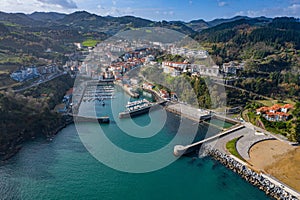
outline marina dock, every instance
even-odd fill
[[[113,99],[115,98],[114,93],[114,87],[111,85],[99,85],[97,86],[87,86],[86,90],[85,91],[85,95],[84,93],[82,102],[89,102],[100,101],[109,99]]]
[[[73,117],[74,121],[79,122],[92,122],[107,123],[111,122],[108,116],[102,116],[98,117],[92,116],[82,116],[78,114],[80,106],[83,102],[98,102],[102,103],[103,107],[105,104],[104,100],[116,98],[114,96],[114,90],[113,81],[109,79],[110,80],[94,81],[88,81],[81,84],[81,85],[77,87],[80,88],[78,94],[75,94],[73,99],[74,99],[76,103],[74,105],[73,109],[73,113],[69,113],[69,115]]]

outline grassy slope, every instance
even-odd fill
[[[244,160],[240,155],[237,150],[236,147],[236,143],[240,138],[241,137],[237,138],[236,138],[228,142],[227,141],[226,148],[232,155],[233,155],[238,158],[242,160]]]

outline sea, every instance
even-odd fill
[[[149,200],[156,199],[160,200],[173,199],[219,199],[227,200],[237,199],[250,200],[271,199],[264,193],[241,178],[241,177],[209,157],[203,157],[199,158],[197,154],[192,154],[175,159],[172,153],[173,141],[185,143],[189,141],[184,139],[195,131],[194,127],[197,127],[194,141],[199,141],[207,135],[213,135],[221,130],[204,124],[197,124],[174,114],[159,110],[155,111],[151,115],[147,114],[139,116],[133,119],[118,119],[117,113],[125,109],[126,101],[133,101],[120,88],[116,88],[114,94],[115,98],[111,100],[105,100],[105,106],[100,102],[86,102],[82,104],[80,114],[88,116],[95,114],[99,116],[110,116],[111,124],[85,123],[76,123],[68,126],[62,130],[50,141],[41,138],[27,142],[16,156],[0,164],[0,199],[24,199],[28,200],[39,199],[43,200],[78,199],[106,199],[119,200],[127,199],[138,200],[142,199]],[[126,162],[127,158],[115,151],[104,149],[101,154],[94,153],[105,148],[104,142],[98,138],[107,138],[111,144],[128,153],[128,160],[132,159],[131,154],[140,156],[144,154],[161,153],[155,157],[151,157],[150,161],[138,158],[133,162]],[[179,139],[174,140],[179,132]],[[160,152],[166,146],[171,146]],[[155,162],[156,158],[160,162]],[[166,159],[169,163],[165,164]]]

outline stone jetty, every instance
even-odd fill
[[[289,192],[287,192],[287,190],[291,190],[282,185],[275,184],[274,181],[270,180],[267,176],[263,174],[259,174],[254,171],[250,169],[244,164],[243,164],[232,157],[227,155],[223,153],[218,150],[210,148],[211,147],[206,147],[205,151],[206,155],[208,155],[212,157],[219,162],[236,173],[238,174],[247,181],[262,190],[268,195],[276,199],[281,200],[298,200],[298,198]]]

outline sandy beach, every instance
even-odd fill
[[[294,147],[284,142],[276,140],[267,140],[269,141],[264,141],[256,144],[251,148],[249,154],[250,154],[250,158],[249,162],[257,169],[261,169],[267,173],[273,176],[298,191],[300,191],[300,147]]]

